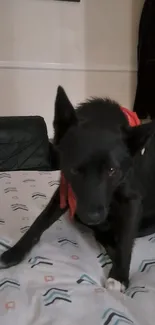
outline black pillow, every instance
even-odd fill
[[[30,170],[37,170],[41,171],[46,170],[51,170],[51,166],[50,147],[48,139],[47,130],[46,124],[43,118],[39,116],[29,116],[25,117],[19,116],[21,117],[0,117],[0,171]]]

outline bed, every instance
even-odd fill
[[[40,241],[26,257],[22,263],[9,269],[0,270],[0,325],[7,325],[114,325],[124,324],[141,325],[153,325],[155,318],[155,235],[136,240],[133,252],[130,274],[130,285],[124,294],[106,290],[104,284],[111,266],[111,262],[104,248],[97,243],[91,231],[87,228],[69,219],[67,213],[43,234]],[[35,219],[44,208],[59,184],[59,171],[53,170],[50,147],[47,139],[43,144],[37,145],[38,149],[29,151],[29,159],[21,159],[21,150],[17,151],[17,133],[18,123],[15,134],[11,128],[11,137],[7,119],[5,125],[7,132],[3,132],[3,142],[0,134],[1,157],[6,157],[1,161],[0,184],[0,206],[1,210],[0,221],[0,254],[14,244],[27,230]],[[44,129],[45,137],[47,137],[45,125],[39,125],[34,133],[34,126],[28,131],[23,117],[23,126],[19,131],[25,134],[22,139],[18,137],[18,142],[28,137],[33,148],[37,138],[42,138],[41,129]],[[9,135],[12,145],[16,142],[16,150],[11,153],[14,163],[10,163],[6,155],[10,156],[4,148],[5,144],[10,144]],[[8,140],[4,142],[4,133]],[[45,155],[46,157],[46,171],[44,171],[45,165]],[[1,118],[0,120],[0,131],[1,129]],[[9,169],[5,170],[4,165]],[[10,123],[15,123],[12,119]],[[46,143],[48,143],[45,151]]]

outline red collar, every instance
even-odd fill
[[[66,208],[67,203],[69,206],[69,215],[71,219],[73,218],[76,210],[76,200],[73,191],[71,187],[67,182],[65,179],[64,175],[61,171],[60,186],[60,208],[62,209]]]
[[[76,209],[76,201],[75,196],[71,187],[70,184],[68,184],[64,177],[63,173],[61,173],[60,184],[60,208],[63,209],[67,206],[68,203],[69,207],[69,214],[71,220],[74,216]],[[123,111],[127,118],[130,126],[132,126],[132,127],[140,125],[140,121],[136,113],[129,110],[123,107],[121,107],[122,112]]]

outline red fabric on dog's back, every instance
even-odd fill
[[[68,203],[69,207],[69,215],[71,219],[73,218],[76,210],[76,199],[72,189],[70,185],[66,181],[63,173],[61,173],[60,186],[60,208],[63,209],[67,206]],[[128,120],[130,126],[135,127],[133,126],[137,126],[141,124],[139,119],[136,113],[129,110],[123,107],[121,107],[121,109],[126,116]]]

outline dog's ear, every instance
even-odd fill
[[[57,93],[55,103],[55,113],[53,125],[54,127],[54,143],[57,145],[65,133],[69,128],[77,123],[76,113],[75,112],[74,108],[68,98],[64,90],[60,85],[57,90]]]
[[[155,120],[148,123],[142,124],[138,126],[134,127],[130,127],[127,131],[126,129],[126,139],[128,147],[132,155],[134,155],[139,151],[141,150],[142,154],[144,153],[145,149],[145,147],[148,142],[155,134]]]

